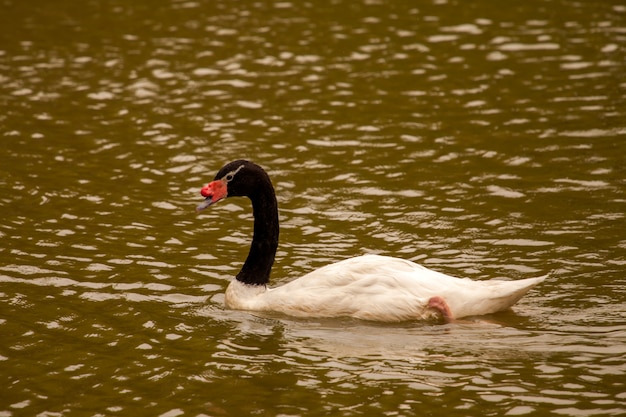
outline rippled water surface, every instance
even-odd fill
[[[525,1],[323,1],[319,2],[157,1],[0,1],[0,241],[0,416],[232,416],[255,415],[297,416],[528,415],[626,415],[626,7],[619,2]],[[249,158],[268,169],[279,196],[281,241],[272,279],[279,285],[326,263],[369,252],[408,258],[444,273],[476,279],[519,279],[552,272],[551,278],[531,292],[510,312],[448,324],[428,323],[378,324],[348,319],[308,320],[224,310],[222,293],[245,259],[251,234],[250,204],[244,199],[230,199],[195,216],[200,190],[226,161]]]

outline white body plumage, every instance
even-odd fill
[[[486,281],[477,281],[452,277],[429,269],[410,261],[391,257],[375,255],[364,255],[325,266],[287,284],[274,288],[268,288],[263,285],[251,285],[235,280],[227,287],[225,302],[227,307],[240,310],[273,311],[299,317],[345,317],[388,322],[426,319],[441,316],[441,310],[428,305],[433,296],[442,298],[449,308],[450,318],[490,314],[507,309],[515,303],[530,289],[544,280],[546,276],[513,281],[492,280]]]

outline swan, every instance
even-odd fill
[[[350,317],[367,320],[387,322],[433,319],[453,320],[464,317],[490,314],[508,309],[536,285],[543,281],[546,276],[510,281],[495,280],[475,281],[465,278],[457,278],[434,271],[410,261],[393,257],[369,254],[348,259],[325,266],[279,287],[269,289],[270,274],[278,245],[279,229],[277,201],[270,178],[263,168],[248,160],[239,160],[228,163],[220,169],[213,180],[201,189],[201,195],[206,199],[196,207],[198,212],[228,197],[247,197],[251,200],[254,218],[253,237],[248,256],[236,278],[228,286],[225,293],[225,307],[237,310],[278,312],[297,317]]]

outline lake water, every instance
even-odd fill
[[[0,416],[374,416],[626,415],[626,6],[618,1],[400,1],[240,2],[236,1],[4,1],[0,4],[0,240]],[[252,231],[250,205],[246,199],[229,199],[196,216],[200,190],[225,162],[249,158],[268,169],[278,193],[282,237],[272,278],[276,286],[328,263],[368,252],[408,258],[444,273],[476,279],[517,279],[553,273],[510,312],[448,324],[428,323],[379,324],[347,319],[302,319],[224,310],[222,293],[245,259]]]

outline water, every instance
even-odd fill
[[[626,415],[625,167],[626,105],[626,8],[618,2],[531,1],[497,5],[487,2],[199,2],[2,2],[0,17],[0,131],[3,147],[0,156],[0,336],[0,416],[108,415],[401,415]],[[281,241],[272,279],[277,286],[326,263],[369,252],[409,258],[441,272],[478,279],[531,277],[553,271],[551,278],[524,298],[512,312],[450,324],[421,323],[377,324],[348,319],[310,320],[224,310],[222,292],[245,260],[251,233],[250,205],[245,199],[227,200],[196,217],[199,190],[226,161],[248,157],[267,168],[277,189],[281,220]]]

